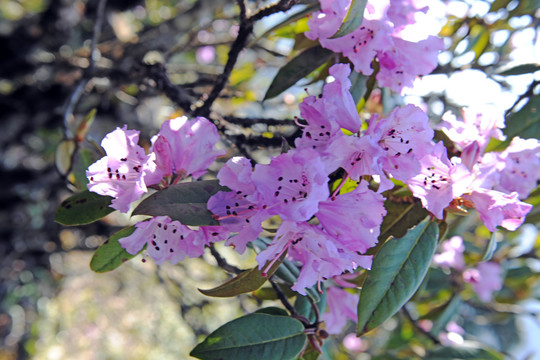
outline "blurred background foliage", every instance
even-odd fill
[[[101,156],[97,145],[103,136],[118,126],[141,129],[144,146],[166,118],[191,112],[201,105],[221,74],[238,31],[238,8],[235,1],[217,0],[108,0],[102,12],[98,0],[0,0],[0,111],[2,115],[0,143],[0,254],[0,360],[31,357],[42,359],[183,359],[201,338],[225,322],[255,309],[262,301],[244,295],[237,299],[209,299],[195,289],[214,287],[227,278],[210,256],[158,268],[138,258],[112,273],[101,275],[90,272],[88,264],[92,252],[112,233],[133,221],[115,212],[100,222],[79,228],[64,228],[52,222],[58,203],[77,188],[84,188],[83,169]],[[402,96],[377,88],[366,94],[366,77],[353,78],[355,100],[365,99],[361,114],[385,113],[403,102],[423,104],[435,124],[448,109],[458,114],[462,106],[489,102],[508,112],[508,136],[540,137],[539,85],[540,81],[539,0],[460,1],[433,1],[431,15],[445,40],[446,50],[440,55],[438,68]],[[451,275],[432,268],[428,280],[404,312],[362,339],[362,345],[344,347],[343,337],[328,340],[326,350],[332,359],[424,358],[431,339],[418,334],[422,321],[445,327],[452,319],[466,330],[468,340],[480,339],[499,351],[512,353],[515,359],[540,358],[526,339],[533,329],[539,330],[539,304],[528,306],[539,295],[540,210],[536,206],[522,230],[515,233],[498,232],[493,258],[504,262],[506,283],[494,304],[481,304],[469,288],[461,289]],[[295,56],[316,45],[302,34],[307,30],[307,14],[317,8],[317,1],[302,1],[291,9],[258,22],[209,116],[220,126],[229,155],[240,153],[261,160],[280,151],[283,139],[291,144],[299,132],[292,119],[306,93],[319,94],[329,67],[341,58],[333,55],[298,67],[297,86],[282,89],[273,98],[262,102],[275,74]],[[475,263],[483,257],[491,234],[472,216],[457,220],[449,235],[460,234],[466,239],[468,262]],[[254,265],[253,256],[235,257],[231,250],[220,248],[231,262],[245,268]],[[268,5],[272,1],[247,1],[251,12]],[[102,22],[91,61],[90,53],[97,20]],[[528,201],[538,205],[540,198],[538,189]],[[462,300],[453,300],[459,290]],[[96,119],[88,121],[92,110]]]

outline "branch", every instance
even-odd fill
[[[95,23],[94,22],[93,34],[90,47],[89,65],[76,88],[73,91],[66,105],[63,118],[65,137],[70,139],[72,135],[69,130],[69,121],[80,98],[81,97],[88,82],[94,75],[95,71],[95,66],[94,53],[101,34],[101,30],[105,13],[106,4],[107,0],[99,0]]]
[[[227,263],[227,262],[219,253],[215,248],[213,244],[212,243],[209,247],[211,253],[216,260],[218,264],[219,267],[230,273],[238,274],[244,271],[234,266]]]
[[[197,108],[192,115],[209,117],[211,107],[225,86],[238,59],[239,54],[246,46],[248,38],[252,31],[254,23],[259,20],[274,13],[287,10],[299,1],[297,0],[281,0],[274,4],[259,10],[253,15],[247,18],[247,11],[244,0],[237,0],[240,10],[240,22],[238,34],[229,51],[227,62],[222,72],[219,76],[209,95],[201,107]]]
[[[192,113],[192,100],[183,88],[172,83],[168,76],[167,72],[164,65],[160,63],[157,63],[152,65],[147,64],[143,64],[143,66],[146,71],[146,76],[152,79],[156,82],[156,88],[164,92],[167,97],[181,108],[188,113]]]
[[[227,62],[222,72],[217,79],[215,84],[208,97],[204,102],[202,106],[198,108],[194,111],[194,116],[203,116],[208,117],[210,112],[210,108],[225,86],[238,59],[239,54],[244,48],[247,42],[247,40],[253,29],[253,24],[241,23],[240,26],[237,37],[231,47],[228,56]]]
[[[297,0],[281,0],[276,3],[268,6],[260,10],[249,18],[248,20],[252,23],[261,19],[265,17],[281,11],[286,11],[290,9],[294,5],[299,1]]]

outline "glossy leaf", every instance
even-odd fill
[[[296,21],[306,18],[306,16],[319,9],[321,4],[317,1],[311,4],[310,4],[300,11],[290,15],[282,21],[273,26],[267,30],[261,35],[252,41],[247,47],[251,47],[261,39],[266,37],[275,31]]]
[[[234,320],[220,327],[199,344],[191,351],[190,356],[205,360],[231,360],[246,359],[269,360],[291,360],[296,358],[302,350],[306,341],[306,337],[302,323],[290,317],[267,315],[269,314],[254,313]]]
[[[205,295],[215,297],[233,297],[245,293],[254,291],[260,288],[277,269],[282,263],[285,256],[285,252],[268,270],[264,276],[263,275],[262,270],[258,270],[258,266],[252,269],[245,271],[223,284],[215,288],[206,290],[199,289],[200,292]],[[266,270],[266,265],[262,268]]]
[[[499,69],[497,69],[495,73],[498,75],[506,76],[519,75],[531,73],[533,73],[537,71],[540,71],[540,64],[528,63],[530,64],[522,64],[517,66],[507,67],[503,67]]]
[[[314,46],[302,52],[294,58],[278,71],[266,93],[263,100],[270,99],[278,95],[287,89],[322,65],[333,55],[332,51],[325,49],[320,46]]]
[[[350,7],[344,20],[340,28],[337,32],[332,38],[338,38],[346,35],[352,32],[361,26],[363,19],[364,11],[367,1],[368,0],[352,0]]]
[[[402,198],[397,198],[396,201],[390,199],[386,200],[384,205],[387,211],[387,215],[385,216],[381,225],[380,234],[378,238],[379,242],[375,247],[368,250],[367,254],[371,255],[376,254],[390,236],[401,237],[405,235],[410,228],[416,225],[426,218],[428,212],[422,206],[420,201],[412,198],[408,199]]]
[[[133,215],[168,216],[173,220],[177,220],[186,225],[200,226],[205,225],[217,225],[218,223],[212,216],[206,205],[210,197],[219,191],[227,191],[228,189],[219,185],[218,180],[204,180],[206,181],[189,182],[176,184],[155,193],[140,203],[134,211]]]
[[[443,360],[472,359],[476,360],[480,359],[485,360],[500,360],[505,359],[503,355],[491,349],[483,348],[480,344],[472,342],[465,342],[465,344],[453,346],[442,346],[428,352],[424,358],[426,360]]]
[[[72,168],[75,180],[75,186],[80,189],[86,188],[86,186],[88,183],[88,179],[86,176],[86,171],[91,164],[97,160],[94,152],[88,149],[79,148],[79,151],[75,154]]]
[[[285,310],[281,308],[275,307],[265,307],[267,308],[262,308],[255,311],[255,313],[259,313],[271,315],[276,316],[289,316],[288,312]]]
[[[109,207],[113,198],[99,195],[87,190],[76,194],[65,200],[60,204],[56,212],[55,221],[63,225],[82,225],[91,223],[100,219],[114,211],[114,209]]]
[[[431,260],[436,248],[438,237],[438,227],[436,223],[431,222],[427,219],[409,231],[401,239],[391,238],[383,245],[378,254],[374,257],[372,268],[367,277],[361,292],[358,307],[357,335],[361,335],[373,329],[396,313],[414,294],[422,282],[429,268]]]
[[[508,137],[507,141],[509,142],[513,137],[518,136],[524,138],[540,138],[540,95],[535,95],[529,99],[529,101],[518,111],[507,116],[505,129],[503,129],[504,134]]]
[[[118,240],[132,234],[135,229],[135,225],[121,230],[113,235],[107,240],[97,249],[92,258],[90,264],[90,268],[94,271],[100,273],[111,271],[115,269],[127,261],[133,258],[136,255],[129,254],[120,244]]]

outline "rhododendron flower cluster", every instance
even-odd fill
[[[215,193],[207,202],[207,207],[219,224],[192,228],[166,216],[159,216],[137,223],[132,235],[118,240],[128,253],[135,254],[144,249],[159,265],[166,261],[176,263],[187,257],[201,257],[206,246],[221,240],[241,254],[263,232],[263,223],[272,217],[279,225],[270,244],[255,257],[263,274],[284,254],[301,267],[298,278],[292,289],[303,295],[313,286],[331,278],[327,292],[330,312],[323,315],[330,333],[338,333],[349,319],[355,320],[358,295],[343,289],[348,286],[339,276],[371,267],[373,257],[366,252],[378,243],[382,223],[387,211],[384,204],[389,193],[396,185],[406,187],[435,218],[443,220],[448,211],[475,208],[489,231],[495,231],[498,226],[511,230],[519,228],[532,206],[523,201],[536,186],[540,177],[540,144],[539,140],[515,138],[503,152],[485,152],[491,139],[504,140],[502,115],[490,109],[464,109],[462,119],[449,113],[444,115],[440,126],[454,144],[448,147],[433,140],[434,132],[424,111],[413,104],[396,107],[384,116],[376,114],[364,122],[359,115],[350,90],[350,64],[334,64],[328,71],[334,80],[325,85],[320,96],[307,96],[299,106],[301,136],[294,141],[295,148],[269,159],[267,164],[254,164],[245,157],[231,157],[216,174],[220,184],[229,190]],[[166,121],[152,141],[148,155],[138,143],[139,131],[118,128],[106,136],[102,143],[107,155],[88,168],[89,190],[113,198],[111,207],[125,212],[151,188],[162,189],[190,178],[195,181],[205,174],[209,166],[225,152],[215,148],[220,139],[216,126],[206,119],[182,117]],[[419,41],[407,38],[407,29],[415,23],[415,14],[428,10],[415,1],[367,1],[362,26],[344,37],[332,38],[341,25],[350,5],[351,0],[320,0],[321,9],[310,16],[307,37],[348,58],[356,71],[369,75],[377,69],[376,78],[379,84],[398,92],[411,85],[415,77],[430,73],[437,64],[437,52],[443,48],[442,40],[430,35]],[[473,268],[465,268],[463,239],[455,236],[443,244],[444,251],[434,257],[434,264],[444,268],[452,268],[462,273],[464,281],[471,283],[481,300],[488,301],[502,283],[500,266],[496,263],[482,263]]]
[[[341,53],[351,61],[356,71],[369,76],[373,71],[372,61],[376,59],[379,66],[379,71],[376,76],[378,83],[399,93],[405,87],[411,87],[415,77],[431,73],[437,65],[438,52],[444,49],[443,42],[440,38],[430,35],[420,40],[407,38],[406,28],[416,23],[414,13],[419,12],[425,12],[428,7],[416,7],[413,2],[405,1],[374,0],[368,1],[365,8],[363,22],[356,30],[342,37],[332,38],[340,27],[351,4],[351,0],[320,0],[321,10],[312,14],[308,22],[309,30],[305,36],[312,40],[319,40],[322,46],[337,53]],[[420,33],[417,29],[414,33]]]

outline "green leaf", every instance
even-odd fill
[[[64,176],[68,175],[68,174],[71,169],[73,156],[77,146],[76,142],[72,139],[68,139],[62,141],[57,147],[55,153],[55,164],[57,169],[60,174]]]
[[[282,263],[285,256],[285,252],[279,259],[275,261],[263,277],[262,270],[258,270],[258,266],[252,269],[245,271],[223,284],[215,288],[206,290],[199,289],[200,292],[205,295],[215,297],[233,297],[245,293],[254,291],[260,288],[277,269]],[[267,263],[262,269],[266,269]]]
[[[338,38],[346,35],[352,32],[361,26],[363,19],[364,10],[367,2],[367,0],[352,0],[350,7],[344,20],[340,28],[337,32],[332,38]]]
[[[535,64],[531,63],[529,64],[523,64],[512,67],[504,67],[500,68],[495,71],[495,74],[503,76],[521,75],[524,74],[533,73],[537,71],[540,71],[540,64]]]
[[[218,225],[219,223],[212,217],[212,213],[207,208],[207,203],[209,198],[219,191],[229,191],[226,187],[220,186],[218,180],[204,180],[206,181],[189,182],[176,184],[155,193],[140,203],[134,211],[133,215],[168,216],[173,220],[177,220],[186,225],[200,226],[207,225]]]
[[[118,267],[135,256],[128,253],[120,244],[118,240],[122,238],[130,236],[135,230],[135,226],[130,226],[132,227],[125,228],[114,234],[97,249],[92,258],[90,264],[90,268],[94,271],[100,273],[111,271]]]
[[[83,149],[79,148],[79,151],[75,154],[73,164],[73,172],[75,180],[75,186],[80,189],[86,188],[86,184],[89,182],[86,176],[86,171],[91,164],[97,160],[94,154],[95,153],[88,149]]]
[[[349,77],[350,82],[351,80],[351,85],[350,92],[352,96],[356,105],[360,101],[365,94],[367,89],[367,84],[366,84],[368,77],[356,71],[352,71]]]
[[[507,116],[506,122],[506,128],[502,130],[508,138],[508,143],[513,137],[518,136],[522,138],[540,138],[540,95],[536,95],[528,99],[530,100],[518,111]]]
[[[320,5],[318,1],[310,4],[303,9],[291,15],[264,32],[263,34],[259,36],[250,43],[247,47],[250,48],[261,39],[269,35],[273,32],[279,29],[296,21],[306,18],[306,16],[320,9]]]
[[[361,335],[373,329],[396,313],[414,294],[422,282],[427,272],[437,244],[438,236],[438,225],[426,219],[414,228],[408,231],[406,235],[399,239],[393,238],[388,240],[374,258],[372,268],[368,275],[361,291],[358,306],[358,313],[357,334]]]
[[[82,225],[91,223],[100,219],[114,211],[115,210],[109,207],[113,198],[99,195],[88,190],[78,193],[63,201],[58,208],[55,217],[55,221],[63,225]]]
[[[234,320],[220,327],[199,344],[191,351],[190,356],[205,360],[231,360],[246,359],[269,360],[280,360],[295,359],[303,349],[307,338],[302,323],[295,319],[283,316],[274,316],[266,314],[254,313]]]
[[[276,316],[289,316],[288,312],[285,310],[281,308],[275,307],[267,307],[265,308],[261,308],[254,312],[257,313],[261,313]]]
[[[302,315],[312,322],[316,321],[316,314],[311,303],[309,296],[297,295],[294,305],[295,308],[300,315]],[[320,299],[318,302],[313,302],[318,309],[320,315],[325,311],[327,304],[327,293],[324,284],[321,284],[323,292],[319,295]]]
[[[420,201],[416,199],[410,199],[410,202],[404,200],[401,202],[398,197],[396,202],[390,199],[386,200],[384,205],[387,213],[383,220],[381,227],[380,234],[378,238],[379,242],[375,247],[368,250],[367,254],[373,255],[377,253],[384,243],[390,236],[397,237],[401,237],[405,235],[409,229],[422,221],[428,215],[428,211],[423,208]]]
[[[461,345],[457,346],[442,346],[428,352],[424,358],[426,360],[460,360],[464,359],[485,360],[503,360],[504,356],[492,349],[485,348],[480,344],[468,341]]]
[[[275,97],[287,89],[322,65],[333,55],[332,51],[325,49],[320,46],[314,46],[302,52],[294,58],[278,71],[264,97],[263,101]]]

